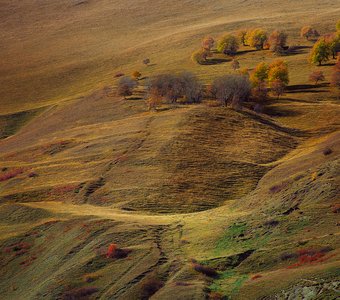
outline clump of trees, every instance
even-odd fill
[[[319,81],[324,81],[325,79],[325,77],[322,71],[320,71],[316,70],[312,72],[309,77],[309,81],[313,82],[316,86],[317,85]]]
[[[303,27],[302,27],[300,32],[300,36],[306,39],[306,40],[315,39],[319,37],[320,35],[318,31],[310,26],[305,26]]]
[[[251,94],[251,84],[247,76],[236,74],[238,75],[225,75],[214,80],[211,86],[211,92],[213,97],[221,102],[225,106],[231,105],[231,107],[236,108],[240,106],[243,101],[247,101]]]
[[[233,35],[229,34],[225,35],[218,41],[217,50],[222,53],[226,55],[234,55],[236,54],[238,49],[239,49],[239,42],[237,37]]]
[[[210,36],[206,36],[208,37],[203,38],[202,43],[202,48],[192,53],[191,58],[193,61],[199,64],[206,64],[208,60],[209,59],[207,58],[212,56],[212,52],[211,52],[215,43],[215,40]]]
[[[264,29],[260,28],[256,28],[248,31],[245,37],[246,43],[248,45],[257,49],[257,50],[261,50],[264,49],[264,46],[268,39],[268,35],[266,31]]]
[[[148,89],[148,93],[149,95],[148,100],[149,108],[155,108],[164,101],[170,103],[175,103],[179,101],[187,103],[196,103],[200,102],[203,96],[203,86],[200,82],[196,76],[188,72],[184,72],[177,75],[171,74],[162,74],[154,77],[150,82]]]
[[[336,26],[336,32],[326,34],[318,39],[318,40],[314,45],[309,58],[310,62],[315,64],[322,65],[322,63],[327,62],[330,58],[330,56],[332,56],[334,60],[336,56],[340,51],[340,31],[338,27],[339,21]]]
[[[134,88],[137,86],[137,82],[131,78],[126,76],[122,77],[121,77],[118,83],[117,92],[118,96],[122,96],[126,99],[127,96],[131,96],[133,93]]]
[[[251,74],[250,78],[253,88],[253,97],[260,99],[265,99],[267,96],[268,86],[275,95],[279,97],[283,94],[285,89],[289,82],[289,77],[287,64],[283,60],[278,60],[268,65],[263,62],[257,65]]]

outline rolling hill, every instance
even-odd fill
[[[2,89],[0,101],[0,288],[2,299],[239,299],[336,299],[339,295],[339,219],[340,105],[329,82],[334,61],[317,68],[325,73],[326,81],[318,85],[308,84],[308,76],[315,68],[306,61],[313,42],[301,39],[298,32],[303,25],[312,24],[323,34],[332,31],[340,13],[340,1],[297,1],[237,0],[226,1],[102,0],[37,0],[0,0],[0,82]],[[208,34],[217,37],[223,33],[251,27],[263,27],[268,30],[283,29],[289,34],[288,43],[299,47],[301,51],[284,57],[290,71],[290,83],[283,97],[267,101],[262,113],[255,113],[248,104],[240,111],[207,103],[166,105],[156,111],[149,111],[144,100],[147,79],[163,72],[192,71],[207,85],[220,75],[231,73],[230,61],[209,65],[197,65],[190,60],[191,53],[200,46],[200,40]],[[116,95],[117,73],[129,74],[138,69],[143,77],[135,94],[126,100]],[[260,62],[270,62],[278,58],[269,51],[245,51],[238,56],[241,66],[251,69]],[[143,66],[142,60],[150,57],[151,65]]]

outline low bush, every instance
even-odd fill
[[[323,153],[325,156],[330,155],[333,151],[329,148],[325,148],[323,151]]]
[[[164,285],[162,281],[156,278],[152,278],[150,279],[149,279],[142,284],[141,291],[141,299],[143,300],[147,300],[159,290],[164,286],[162,285]]]
[[[63,298],[65,300],[76,300],[83,299],[99,291],[99,289],[95,287],[84,287],[80,288],[77,288],[64,293]]]
[[[252,275],[251,280],[255,280],[263,277],[262,276],[261,274],[258,274],[253,276]]]
[[[289,269],[299,267],[308,264],[324,262],[326,260],[332,256],[325,257],[327,253],[333,250],[334,249],[328,246],[315,250],[317,249],[299,249],[296,253],[292,254],[291,253],[292,257],[296,257],[298,261],[295,263],[286,267]]]
[[[208,266],[202,265],[197,263],[193,263],[193,266],[194,270],[207,276],[210,277],[214,278],[218,277],[218,272],[214,269]]]
[[[132,250],[128,249],[117,248],[119,247],[115,244],[110,244],[107,251],[106,256],[108,258],[112,258],[121,259],[126,257],[130,254]]]
[[[2,174],[0,174],[0,182],[3,182],[16,177],[17,176],[23,173],[24,171],[24,169],[22,168],[18,168],[14,169],[11,170],[7,171],[6,171]]]

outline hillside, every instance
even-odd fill
[[[299,38],[300,27],[307,24],[316,26],[321,33],[332,31],[340,13],[340,1],[270,1],[264,0],[200,1],[162,1],[77,0],[15,1],[2,0],[0,12],[1,63],[0,68],[0,224],[0,285],[1,299],[248,299],[336,299],[339,295],[339,231],[340,105],[329,82],[335,59],[320,67],[311,66],[307,61],[313,42]],[[197,104],[166,104],[154,111],[149,111],[144,99],[148,78],[163,72],[192,71],[206,86],[222,74],[232,73],[230,60],[226,59],[217,64],[199,65],[190,60],[191,53],[200,46],[200,40],[208,34],[217,37],[223,33],[258,26],[268,29],[283,28],[289,35],[288,44],[298,46],[299,52],[283,57],[289,68],[290,84],[282,97],[268,99],[261,114],[254,112],[250,102],[238,110],[212,105],[207,101]],[[135,93],[126,99],[116,95],[117,72],[129,75],[137,69],[143,76]],[[257,51],[242,47],[238,56],[241,66],[251,70],[260,62],[269,63],[278,58],[268,50]],[[324,71],[326,81],[316,85],[308,83],[308,75],[315,69]],[[147,56],[152,63],[147,67],[141,63]]]

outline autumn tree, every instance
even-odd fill
[[[239,44],[238,40],[235,36],[228,34],[224,36],[218,41],[217,49],[218,51],[227,55],[232,55],[236,54],[238,49],[239,49]]]
[[[268,81],[271,88],[272,87],[272,83],[278,80],[280,80],[285,86],[288,85],[289,81],[289,77],[288,68],[287,64],[282,60],[278,60],[273,62],[269,65],[268,77]]]
[[[317,85],[318,82],[320,81],[324,81],[325,79],[325,77],[322,71],[321,71],[316,70],[312,72],[309,77],[309,80]]]
[[[212,47],[213,48],[215,41],[211,36],[209,36],[205,37],[202,41],[202,48],[208,51],[211,51]]]
[[[239,39],[240,43],[244,46],[248,45],[246,43],[247,29],[242,29],[237,32],[237,36]]]
[[[258,64],[253,71],[250,76],[250,78],[252,85],[256,87],[257,86],[261,83],[265,83],[266,82],[268,78],[268,74],[269,68],[267,64],[263,62],[259,64]]]
[[[120,96],[124,96],[125,100],[127,98],[125,97],[132,95],[133,91],[133,89],[137,86],[137,82],[131,78],[129,77],[121,77],[121,78],[118,83],[117,92],[118,95]]]
[[[213,94],[214,94],[217,100],[221,101],[223,105],[227,106],[229,104],[235,108],[239,107],[242,101],[246,101],[249,97],[251,92],[251,85],[249,80],[247,76],[239,75],[225,75],[216,79],[215,79],[212,85]]]
[[[323,62],[327,62],[329,59],[330,54],[331,56],[331,50],[325,39],[319,39],[314,45],[311,52],[310,57],[310,62],[313,63],[318,63],[320,66]]]
[[[279,100],[279,97],[283,95],[286,87],[285,83],[281,80],[279,79],[277,79],[271,82],[271,91],[272,91],[274,95],[276,95]]]
[[[331,76],[331,85],[335,88],[337,95],[338,99],[339,98],[340,92],[340,60],[338,60],[338,61],[334,67],[333,72]]]
[[[257,28],[247,33],[246,37],[246,41],[249,46],[254,47],[258,50],[260,50],[264,48],[264,44],[265,44],[268,38],[267,33],[266,31],[260,28]]]
[[[339,32],[340,32],[340,21],[339,19],[336,25],[336,31]]]
[[[238,60],[237,59],[233,59],[231,65],[232,69],[235,71],[239,69],[240,68],[240,64]]]
[[[204,49],[201,49],[196,51],[192,54],[191,58],[193,61],[199,64],[203,64],[207,63],[207,58],[211,56],[211,52]]]
[[[305,26],[301,28],[300,35],[302,37],[307,39],[305,40],[310,40],[312,38],[318,38],[320,36],[319,32],[315,29],[314,29],[310,26]]]
[[[136,80],[139,80],[142,75],[139,71],[135,71],[132,73],[132,77]]]
[[[268,42],[270,50],[278,54],[282,54],[286,45],[287,39],[287,34],[282,31],[276,30],[274,31],[273,31],[269,37]]]
[[[268,77],[269,67],[266,63],[262,62],[263,63],[259,63],[251,73],[250,75],[250,79],[252,86],[252,93],[253,97],[257,99],[262,100],[267,98],[267,92],[268,90],[267,85]]]
[[[336,57],[336,55],[339,51],[340,53],[340,33],[330,33],[332,34],[327,34],[323,36],[323,37],[329,48],[333,58],[334,60]]]

